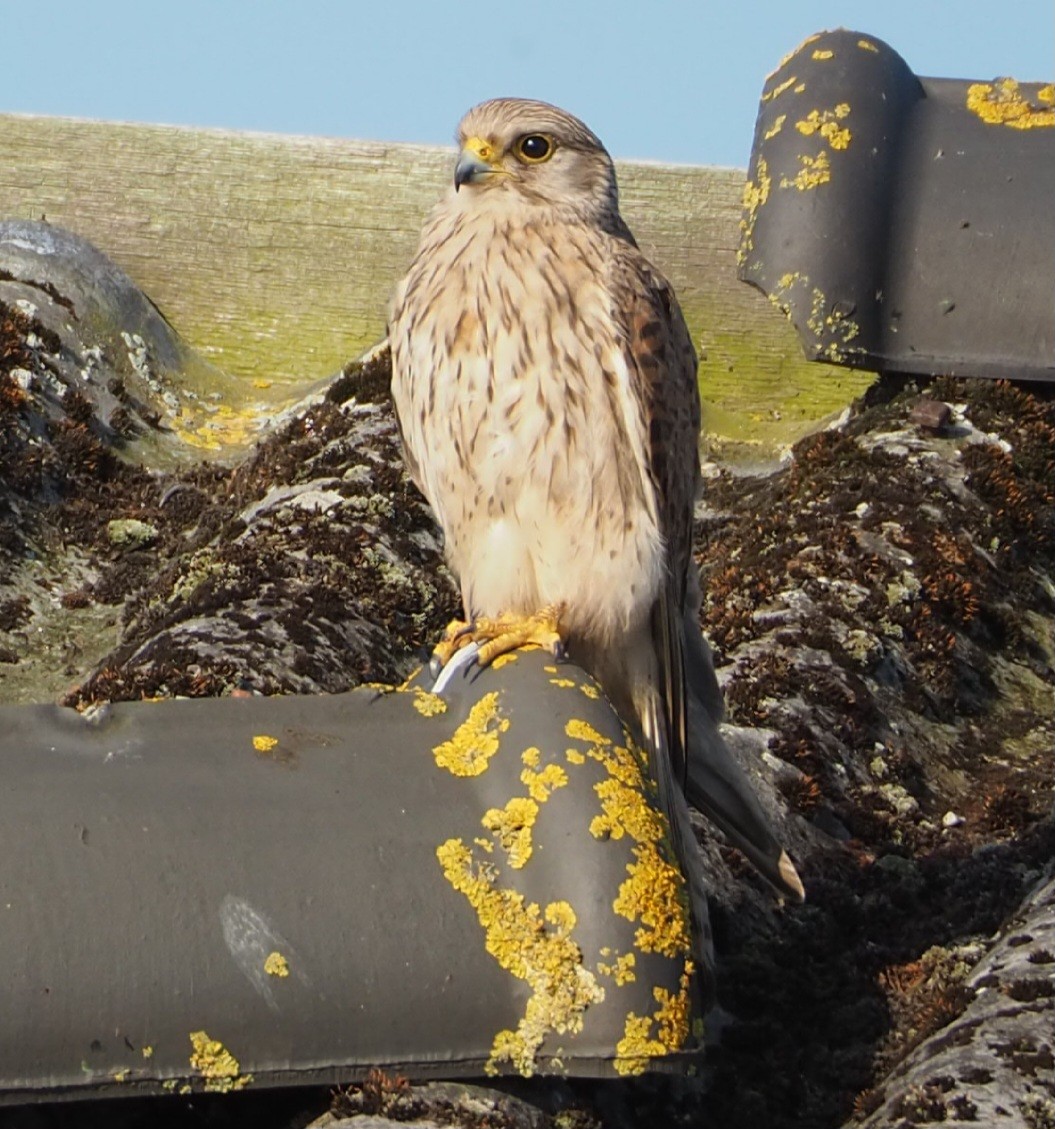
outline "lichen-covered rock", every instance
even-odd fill
[[[540,1082],[539,1104],[620,1127],[704,1122],[728,1129],[832,1129],[871,1116],[870,1126],[968,1118],[993,1097],[1030,1129],[1047,1124],[1051,1076],[1042,1036],[1013,1022],[1053,1022],[1044,954],[1050,918],[1045,869],[1055,852],[1052,806],[1055,735],[1055,407],[1051,392],[988,382],[935,381],[924,390],[941,408],[918,411],[921,388],[888,379],[837,428],[798,443],[784,467],[759,477],[713,472],[699,511],[697,550],[706,596],[703,616],[729,700],[729,739],[805,876],[807,904],[780,909],[738,855],[701,821],[699,831],[714,913],[724,1037],[707,1064],[707,1080],[638,1082],[559,1095]],[[69,701],[243,692],[313,692],[402,677],[458,607],[430,516],[402,470],[382,351],[283,418],[235,465],[191,465],[179,455],[133,466],[130,445],[147,461],[172,442],[151,421],[147,385],[135,384],[134,427],[123,437],[101,392],[78,400],[81,362],[61,375],[78,342],[59,336],[65,305],[42,317],[47,288],[38,280],[31,314],[0,285],[0,633],[0,698],[46,699],[76,680]],[[947,1050],[1011,1047],[989,1084],[932,1064]],[[134,522],[144,537],[113,541],[111,522]]]
[[[867,1097],[878,1108],[860,1124],[863,1129],[905,1129],[918,1124],[941,1121],[968,1121],[1011,1129],[1037,1129],[1055,1124],[1055,878],[1046,878],[1027,897],[980,961],[959,977],[958,990],[969,1001],[961,1013],[938,1032],[923,1042]]]

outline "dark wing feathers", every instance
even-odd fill
[[[682,314],[669,284],[635,251],[628,248],[617,260],[616,282],[630,371],[634,374],[642,419],[646,429],[646,448],[660,529],[666,548],[667,577],[652,613],[652,633],[658,656],[661,692],[666,706],[667,740],[675,774],[685,779],[688,742],[688,708],[682,619],[692,558],[693,511],[699,483],[698,443],[700,415],[696,354]]]

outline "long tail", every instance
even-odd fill
[[[780,896],[799,902],[804,899],[804,888],[792,861],[773,833],[748,778],[729,750],[718,729],[724,708],[709,649],[696,622],[694,610],[689,608],[683,618],[682,633],[687,691],[687,735],[685,791],[688,801],[721,830],[730,842],[744,854]]]

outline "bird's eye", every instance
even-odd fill
[[[519,139],[516,147],[518,156],[527,163],[539,163],[549,159],[552,155],[554,147],[550,139],[541,134],[529,134]]]

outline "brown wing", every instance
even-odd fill
[[[652,633],[659,663],[662,695],[665,701],[668,744],[675,772],[684,777],[687,745],[687,707],[682,619],[692,558],[693,511],[700,478],[698,447],[700,412],[696,355],[678,303],[669,284],[633,247],[627,247],[617,258],[615,279],[626,342],[627,359],[639,399],[642,418],[647,431],[646,448],[660,529],[666,546],[667,579],[652,613]]]

